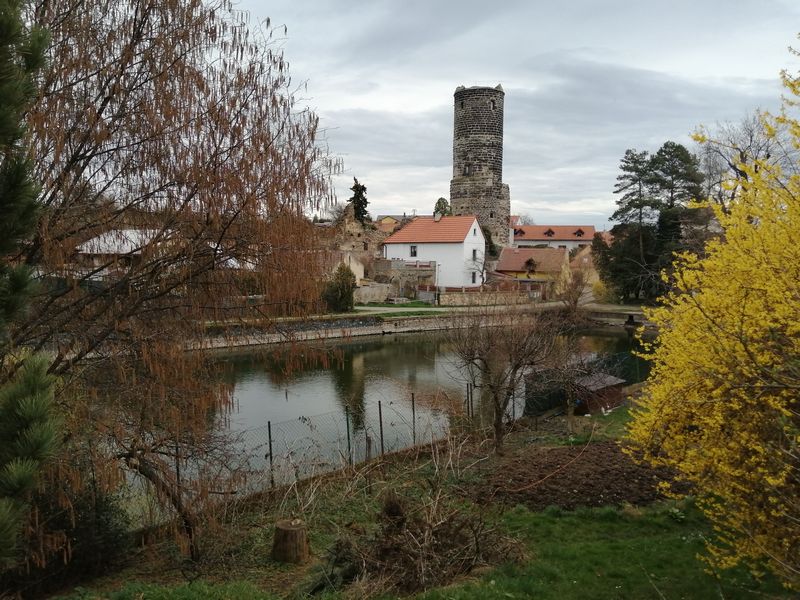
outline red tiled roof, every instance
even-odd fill
[[[418,216],[384,241],[383,244],[400,243],[444,243],[463,242],[475,222],[476,216],[443,216],[437,221],[431,216]]]
[[[501,272],[524,272],[528,270],[525,263],[531,258],[535,263],[534,272],[545,273],[557,273],[563,269],[568,253],[566,248],[537,248],[522,247],[518,248],[504,248],[501,252],[499,261],[495,270]]]
[[[594,236],[595,232],[595,227],[590,225],[522,225],[514,227],[514,240],[553,240],[557,241],[574,240],[580,240],[584,239],[590,242]]]

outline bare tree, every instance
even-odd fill
[[[738,123],[726,122],[718,123],[713,131],[701,131],[700,133],[705,140],[700,146],[699,153],[702,171],[705,177],[708,197],[725,210],[738,195],[742,184],[748,177],[742,167],[760,162],[780,166],[786,175],[796,173],[798,150],[790,141],[786,128],[780,126],[771,134],[764,128],[762,115],[756,112],[746,116]]]
[[[498,454],[503,453],[503,442],[506,430],[505,416],[514,395],[521,387],[526,376],[551,364],[557,356],[557,340],[562,328],[562,321],[555,313],[532,312],[509,307],[501,311],[490,308],[475,309],[460,317],[447,334],[460,367],[465,369],[476,388],[482,390],[482,399],[488,401],[491,407],[495,449]]]
[[[586,290],[590,277],[590,272],[589,268],[583,266],[572,270],[569,280],[563,282],[557,296],[564,307],[566,317],[570,322],[575,323],[580,321],[580,313],[581,305],[585,303],[588,299]]]
[[[88,483],[107,490],[120,482],[120,466],[146,481],[183,522],[193,558],[197,556],[196,519],[211,498],[223,498],[237,490],[225,457],[228,449],[217,427],[230,409],[231,390],[216,379],[201,342],[210,326],[224,332],[242,322],[264,324],[274,315],[303,315],[316,308],[327,260],[303,211],[326,204],[331,161],[319,141],[317,116],[296,104],[286,62],[271,41],[271,29],[257,30],[226,0],[203,2],[163,2],[155,0],[36,2],[27,18],[50,31],[49,68],[42,81],[42,92],[28,115],[42,210],[35,237],[11,259],[32,266],[41,283],[32,311],[10,329],[10,347],[49,351],[49,370],[63,381],[57,400],[66,415],[68,453],[54,471],[59,485]],[[0,382],[13,376],[14,362],[0,355]]]

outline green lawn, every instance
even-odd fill
[[[430,303],[417,300],[413,300],[405,303],[395,304],[397,303],[379,302],[371,302],[364,304],[357,304],[357,306],[376,307],[403,307],[426,308],[434,308],[434,306]]]
[[[703,536],[709,533],[709,527],[696,510],[690,507],[684,509],[664,507],[645,510],[603,508],[563,512],[556,508],[533,514],[521,506],[507,512],[503,520],[505,527],[528,546],[530,557],[523,565],[507,565],[484,575],[477,581],[431,591],[419,597],[426,600],[441,600],[530,598],[559,600],[658,599],[690,599],[723,598],[727,600],[757,598],[792,598],[773,579],[759,583],[742,568],[722,573],[718,579],[707,571],[697,555],[703,553]]]
[[[121,590],[107,594],[98,594],[86,591],[79,591],[63,600],[275,600],[279,597],[265,592],[248,582],[234,582],[223,584],[208,584],[201,582],[194,583],[169,586],[134,583],[127,584]]]

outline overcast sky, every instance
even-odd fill
[[[370,214],[430,213],[438,196],[448,197],[452,168],[453,92],[458,85],[502,85],[505,91],[504,182],[510,185],[513,214],[529,214],[540,224],[591,224],[605,229],[615,206],[614,186],[619,161],[627,148],[655,151],[664,141],[673,140],[694,148],[689,135],[700,125],[739,120],[757,108],[777,110],[781,92],[780,69],[800,70],[800,60],[788,53],[788,45],[800,46],[800,0],[565,0],[545,2],[536,0],[276,0],[269,2],[245,0],[237,6],[250,12],[252,19],[286,26],[289,32],[281,42],[295,83],[305,83],[300,100],[318,113],[332,153],[343,157],[345,174],[335,180],[340,203],[349,199],[353,175],[367,186]]]

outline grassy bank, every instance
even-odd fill
[[[435,521],[455,515],[471,524],[478,524],[513,544],[519,550],[423,593],[406,595],[426,600],[482,598],[602,599],[677,598],[791,598],[772,578],[758,581],[743,569],[710,574],[698,558],[711,529],[689,499],[679,503],[665,501],[637,508],[626,503],[567,511],[556,506],[534,511],[536,483],[512,481],[508,465],[516,466],[514,477],[537,471],[531,463],[539,454],[586,451],[581,460],[622,433],[627,414],[623,409],[605,416],[582,418],[597,440],[570,449],[563,421],[550,421],[544,437],[527,428],[510,434],[508,455],[500,459],[489,452],[489,445],[455,439],[432,448],[401,454],[386,463],[374,462],[336,476],[330,476],[254,497],[229,508],[204,534],[204,559],[198,566],[185,563],[174,541],[166,540],[137,552],[123,570],[62,597],[72,600],[109,598],[119,600],[247,599],[301,598],[331,571],[330,550],[344,539],[367,544],[386,535],[377,516],[387,496],[397,497],[409,518]],[[269,557],[275,520],[289,515],[300,516],[308,524],[313,560],[300,567],[275,563]],[[324,591],[315,597],[329,599],[373,597],[392,598],[399,594],[383,589],[381,578],[373,576],[346,587]],[[523,496],[503,492],[502,486],[530,487]],[[599,481],[607,480],[602,463],[591,463]],[[559,475],[567,489],[572,492],[573,483]],[[553,495],[554,504],[567,497]]]

